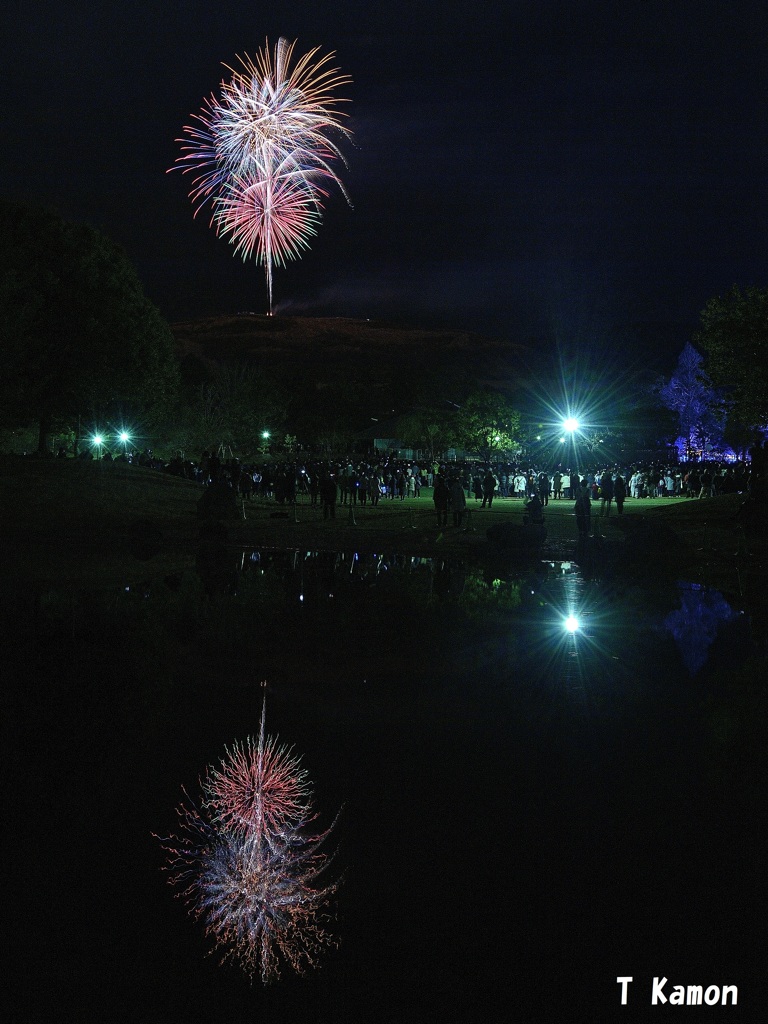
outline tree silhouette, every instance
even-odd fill
[[[90,227],[67,222],[53,211],[3,201],[0,205],[0,395],[7,417],[13,417],[18,424],[39,424],[39,450],[47,450],[47,437],[55,422],[71,427],[79,416],[106,418],[138,413],[172,398],[178,383],[172,333],[156,308],[145,296],[141,284],[124,250],[102,233]]]
[[[746,427],[764,427],[768,422],[768,288],[749,288],[742,290],[734,286],[726,296],[711,299],[701,314],[701,329],[694,339],[706,352],[708,369],[715,384],[726,389],[733,415]]]

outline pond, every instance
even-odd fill
[[[156,579],[111,590],[16,591],[3,605],[6,647],[4,738],[8,813],[9,923],[14,938],[10,987],[18,1019],[210,1021],[237,1016],[278,1022],[646,1019],[654,976],[674,985],[738,985],[739,1011],[761,1006],[764,874],[760,807],[764,804],[764,639],[757,638],[749,609],[690,580],[652,596],[633,583],[588,578],[570,561],[480,561],[374,553],[220,548],[201,548],[194,567]],[[340,881],[329,926],[339,943],[319,956],[318,969],[265,986],[222,957],[168,885],[159,836],[174,831],[183,789],[196,800],[201,776],[234,741],[257,735],[265,692],[267,731],[295,749],[312,781],[318,828],[332,827],[329,876]],[[628,1007],[621,1007],[619,976],[631,976]]]

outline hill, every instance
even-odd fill
[[[462,331],[431,331],[388,322],[333,317],[325,318],[270,316],[244,313],[176,323],[172,327],[182,364],[199,361],[205,364],[251,363],[287,384],[312,382],[318,388],[340,382],[369,384],[380,392],[405,380],[417,380],[426,385],[441,385],[470,378],[480,383],[506,387],[519,376],[525,350],[519,345]]]

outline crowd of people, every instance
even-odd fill
[[[707,498],[729,493],[752,493],[758,481],[764,481],[768,456],[768,441],[751,449],[749,460],[732,463],[707,462],[675,465],[653,463],[642,466],[615,466],[577,471],[565,466],[551,471],[513,464],[447,463],[436,460],[425,463],[388,457],[377,459],[311,460],[276,463],[244,463],[234,456],[224,458],[220,452],[204,451],[199,459],[191,462],[180,452],[169,462],[156,458],[150,450],[135,452],[122,451],[113,460],[131,462],[194,480],[204,486],[215,485],[233,490],[241,499],[266,498],[281,504],[293,504],[302,493],[312,506],[322,506],[324,518],[334,518],[337,506],[375,506],[380,502],[420,498],[428,490],[433,501],[438,525],[446,526],[451,513],[454,526],[461,527],[468,507],[492,508],[494,501],[524,501],[529,523],[541,522],[544,508],[551,502],[574,501],[579,531],[590,520],[592,505],[599,502],[601,516],[622,515],[626,498]],[[114,458],[106,452],[101,458]]]

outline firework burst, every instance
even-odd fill
[[[224,959],[234,955],[250,975],[258,973],[264,983],[277,978],[284,963],[300,974],[313,967],[320,952],[333,943],[333,937],[323,926],[326,908],[337,885],[318,886],[316,880],[329,859],[316,848],[325,836],[315,837],[311,842],[301,836],[286,838],[248,833],[244,835],[223,834],[200,861],[199,883],[193,901],[193,913],[205,921],[207,932],[224,952]]]
[[[335,941],[325,926],[330,900],[339,883],[320,884],[318,880],[333,858],[320,849],[333,827],[319,833],[310,831],[309,824],[314,817],[306,774],[290,750],[265,735],[265,714],[263,709],[258,740],[233,745],[218,769],[210,767],[202,786],[204,799],[199,807],[185,792],[185,801],[177,807],[178,834],[160,839],[166,855],[170,883],[178,888],[193,917],[202,921],[223,959],[237,959],[249,975],[259,975],[264,983],[278,978],[284,965],[302,974],[315,965],[320,952]]]
[[[300,758],[293,756],[291,748],[278,744],[276,739],[265,735],[265,709],[263,705],[258,740],[250,738],[227,749],[219,768],[209,768],[203,787],[206,807],[216,822],[224,829],[241,834],[253,832],[279,836],[287,829],[292,832],[311,819],[311,792],[306,771],[300,767]]]
[[[212,223],[220,235],[228,236],[244,259],[251,255],[266,268],[270,313],[272,309],[272,267],[298,257],[316,231],[329,185],[337,186],[349,202],[349,197],[333,165],[345,159],[331,135],[349,139],[352,133],[343,124],[336,89],[351,80],[331,65],[333,53],[320,58],[317,47],[294,62],[294,45],[281,37],[272,52],[267,43],[254,60],[247,56],[240,58],[241,70],[227,68],[233,77],[221,83],[220,96],[211,95],[178,141],[183,151],[175,166],[193,175],[190,197],[197,211],[209,201],[212,207]]]
[[[316,234],[321,218],[317,192],[310,191],[301,179],[278,174],[255,179],[236,178],[226,184],[215,203],[214,219],[221,236],[227,236],[244,259],[253,254],[265,268],[268,290],[271,303],[273,266],[284,266],[287,261],[298,257],[302,250],[309,248],[309,238]]]

